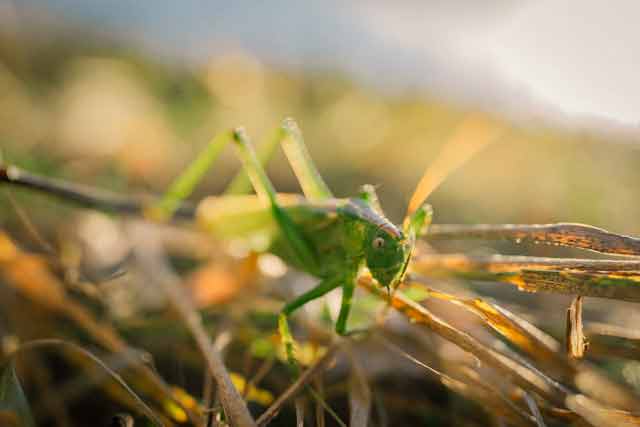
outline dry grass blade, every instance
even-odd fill
[[[483,115],[473,114],[463,120],[449,140],[445,144],[432,165],[428,168],[415,189],[408,206],[407,215],[411,215],[446,178],[483,148],[496,140],[504,133],[504,127],[488,117]]]
[[[566,359],[558,352],[559,348],[557,341],[528,322],[502,307],[478,298],[462,298],[430,288],[415,277],[410,277],[414,280],[408,283],[417,284],[428,292],[429,297],[446,301],[456,305],[478,316],[491,328],[528,354],[539,363],[543,365],[553,373],[564,378],[569,378],[573,375],[574,371],[567,363]]]
[[[335,344],[329,348],[325,354],[310,367],[302,373],[290,387],[285,392],[281,394],[275,402],[258,418],[257,422],[258,426],[265,426],[269,424],[274,417],[278,414],[281,409],[290,399],[294,397],[317,375],[321,373],[332,360],[339,347]]]
[[[640,330],[627,327],[596,322],[591,322],[586,324],[584,329],[589,345],[589,355],[595,357],[609,358],[613,357],[640,360]]]
[[[582,297],[575,297],[567,311],[566,324],[566,350],[569,355],[574,358],[578,359],[583,358],[587,345],[583,329],[582,312]]]
[[[640,256],[640,238],[617,234],[595,227],[587,225],[570,223],[558,223],[556,224],[530,225],[500,224],[496,225],[487,224],[463,225],[434,224],[430,228],[426,237],[431,240],[440,239],[470,239],[507,240],[571,247],[609,254],[633,256]]]
[[[566,388],[537,371],[531,369],[487,347],[468,334],[455,328],[436,316],[420,305],[408,299],[398,292],[393,295],[388,294],[374,283],[370,277],[364,276],[358,280],[358,285],[371,293],[389,302],[391,306],[406,316],[413,323],[425,326],[433,332],[473,355],[502,374],[512,378],[514,382],[525,389],[534,391],[548,400],[558,405],[562,405],[568,392]]]
[[[596,274],[564,271],[540,270],[523,270],[519,276],[510,278],[506,281],[514,284],[527,291],[546,291],[564,294],[606,298],[632,302],[640,302],[640,280],[636,280],[636,276],[621,277],[603,274]]]
[[[516,285],[519,289],[531,292],[544,291],[563,294],[607,298],[640,303],[640,273],[637,269],[637,262],[569,259],[552,261],[548,258],[508,257],[495,256],[491,257],[467,257],[463,255],[436,255],[418,257],[411,267],[415,271],[427,276],[450,276],[470,280],[501,282]],[[621,271],[615,269],[621,266]]]
[[[472,256],[461,254],[430,254],[428,255],[419,255],[412,260],[412,268],[425,274],[445,274],[449,272],[463,273],[465,272],[482,271],[495,273],[520,271],[524,269],[539,270],[555,270],[559,271],[568,270],[580,272],[640,272],[640,261],[630,260],[607,260],[537,257],[496,255],[484,256]]]
[[[193,336],[207,364],[208,368],[216,381],[220,399],[226,414],[233,425],[239,427],[254,426],[255,422],[251,416],[244,401],[232,382],[228,372],[225,367],[222,358],[204,329],[201,319],[182,287],[179,280],[164,262],[164,255],[158,241],[153,239],[153,235],[141,224],[129,226],[134,243],[134,252],[144,272],[156,283],[161,286],[176,310]]]
[[[12,242],[8,235],[0,232],[0,277],[4,278],[6,282],[30,300],[52,313],[64,316],[71,320],[89,335],[98,344],[112,352],[123,356],[129,354],[129,348],[127,344],[114,329],[103,323],[96,320],[90,311],[74,300],[67,296],[64,285],[53,274],[49,269],[48,265],[41,257],[25,253]],[[131,364],[135,370],[136,380],[140,380],[141,386],[145,388],[145,392],[154,397],[158,404],[163,405],[170,401],[187,414],[190,420],[196,424],[200,417],[194,410],[186,407],[174,399],[171,389],[158,375],[138,360],[130,360]]]
[[[521,390],[511,387],[506,391],[499,385],[492,384],[468,366],[461,366],[456,369],[460,375],[464,377],[464,383],[460,381],[453,383],[445,380],[444,384],[453,390],[474,400],[491,412],[506,418],[514,425],[535,425],[536,421],[533,415],[529,414],[514,401],[520,394],[524,395]]]
[[[369,416],[371,408],[371,392],[363,368],[360,363],[354,355],[352,351],[348,352],[351,365],[351,373],[349,381],[349,390],[350,420],[349,425],[352,427],[365,427],[369,425]]]
[[[423,368],[427,371],[436,376],[442,383],[449,384],[458,384],[463,387],[463,384],[459,381],[436,369],[419,360],[405,351],[404,350],[381,335],[376,335],[377,340],[383,344],[383,346],[404,358],[419,366]]]
[[[305,411],[305,404],[304,399],[298,398],[294,399],[294,403],[296,414],[296,426],[299,427],[304,427]]]
[[[555,339],[528,322],[496,304],[489,303],[478,298],[468,299],[456,297],[442,292],[432,290],[425,286],[430,296],[453,303],[466,309],[482,318],[485,323],[508,340],[531,356],[538,364],[538,368],[534,368],[526,361],[513,355],[521,364],[526,366],[532,371],[536,371],[539,376],[552,383],[557,379],[570,384],[575,383],[582,392],[588,392],[593,395],[597,394],[600,401],[619,408],[632,408],[639,403],[631,390],[612,381],[589,364],[573,361],[564,356],[560,349],[560,345]],[[536,369],[544,367],[544,373]]]
[[[542,417],[542,415],[534,398],[530,394],[525,392],[524,394],[524,398],[530,410],[536,421],[537,427],[547,427]]]
[[[596,401],[583,395],[572,395],[567,398],[566,406],[577,414],[581,416],[591,424],[595,426],[614,427],[636,427],[640,426],[640,414],[631,412],[611,409],[603,406]]]
[[[487,375],[490,371],[479,369],[473,364],[452,362],[445,356],[441,360],[443,372],[435,369],[413,356],[380,334],[375,334],[374,338],[387,349],[434,375],[439,379],[441,384],[455,393],[475,402],[489,413],[503,417],[508,421],[508,425],[535,425],[535,419],[517,403],[523,391],[513,384],[509,384],[505,377],[499,384],[491,383],[497,379],[491,375]],[[441,356],[435,353],[431,355],[437,358]],[[472,421],[469,425],[475,425]]]
[[[451,390],[467,397],[483,406],[515,420],[519,423],[533,424],[533,417],[525,413],[508,397],[499,390],[492,388],[478,376],[477,372],[473,371],[466,367],[458,367],[455,369],[460,375],[464,376],[464,381],[456,379],[442,372],[435,369],[411,355],[404,350],[385,338],[381,335],[375,335],[376,339],[386,348],[424,369],[438,378],[442,384]]]
[[[17,352],[23,352],[36,349],[47,348],[69,350],[82,356],[98,366],[102,369],[116,382],[125,390],[128,395],[132,397],[141,413],[145,415],[151,420],[158,425],[163,426],[164,424],[151,408],[139,397],[117,373],[112,370],[97,357],[87,350],[73,343],[57,339],[42,339],[27,342],[23,344],[18,348]]]

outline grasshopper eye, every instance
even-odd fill
[[[381,237],[377,237],[372,241],[372,245],[374,249],[379,249],[383,247],[385,243],[385,240]]]

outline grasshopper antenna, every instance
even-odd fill
[[[418,184],[409,202],[405,221],[415,214],[431,194],[445,179],[459,168],[477,153],[491,143],[499,139],[505,132],[505,127],[489,117],[481,114],[473,114],[465,118],[455,130],[450,138],[445,144],[431,165],[425,172]]]

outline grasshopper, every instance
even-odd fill
[[[336,199],[322,178],[308,152],[297,124],[291,119],[285,119],[277,133],[271,147],[281,146],[303,191],[304,197],[277,194],[264,169],[245,131],[241,127],[215,137],[204,153],[176,179],[163,199],[156,206],[156,214],[165,218],[171,216],[184,197],[190,193],[226,145],[233,144],[257,196],[228,194],[221,197],[210,197],[200,202],[196,215],[198,221],[206,230],[221,238],[268,229],[272,230],[268,251],[282,258],[286,263],[319,279],[315,287],[286,304],[279,315],[278,327],[289,361],[295,363],[294,342],[287,320],[297,309],[337,288],[342,288],[342,300],[335,328],[336,334],[348,336],[347,323],[358,276],[366,269],[376,281],[390,293],[404,280],[415,247],[416,239],[426,231],[431,222],[433,211],[424,201],[444,177],[484,145],[499,136],[493,128],[485,129],[479,120],[472,119],[459,133],[459,138],[477,137],[473,145],[462,156],[453,151],[440,156],[441,163],[428,170],[415,191],[401,226],[394,225],[384,214],[373,185],[364,185],[356,197]]]
[[[335,198],[311,159],[298,126],[291,118],[285,120],[268,147],[282,147],[305,196],[276,193],[245,131],[239,128],[222,133],[214,138],[204,151],[174,182],[161,200],[153,203],[97,191],[86,187],[32,175],[13,166],[0,166],[0,181],[42,191],[89,206],[166,220],[173,216],[196,219],[203,229],[220,238],[248,237],[258,234],[269,236],[269,244],[261,249],[275,253],[288,264],[317,278],[319,282],[315,287],[286,304],[279,315],[278,327],[289,360],[294,362],[294,342],[287,320],[299,308],[337,288],[342,288],[342,300],[335,328],[337,335],[348,335],[347,324],[357,279],[367,270],[380,286],[392,292],[407,275],[418,238],[426,236],[430,239],[503,239],[565,246],[617,255],[640,256],[640,239],[580,224],[512,225],[431,225],[432,208],[424,202],[445,178],[478,151],[504,134],[503,129],[472,117],[464,121],[421,179],[411,199],[402,226],[395,225],[384,214],[373,186],[365,184],[357,196],[350,198]],[[455,255],[423,256],[417,255],[411,265],[413,272],[510,283],[531,291],[539,290],[570,294],[640,301],[640,264],[636,261],[616,261],[522,257],[492,257],[481,259]],[[228,144],[234,145],[256,195],[243,194],[242,171],[222,196],[207,196],[194,210],[183,202]]]
[[[165,197],[156,207],[156,215],[171,216],[183,196],[188,194],[227,144],[232,142],[257,195],[229,195],[207,198],[200,203],[196,215],[198,222],[211,233],[223,238],[232,235],[249,234],[253,231],[273,230],[268,251],[282,258],[286,263],[319,279],[316,286],[285,305],[279,316],[278,326],[289,360],[294,361],[294,341],[288,325],[288,319],[297,309],[337,288],[342,288],[342,300],[335,328],[337,335],[348,335],[347,322],[358,275],[366,267],[378,284],[390,290],[394,288],[403,280],[418,236],[431,221],[432,211],[430,205],[422,204],[408,213],[401,227],[394,225],[383,213],[373,186],[366,184],[355,198],[336,198],[321,177],[306,148],[300,130],[293,120],[286,118],[275,137],[282,147],[302,189],[304,197],[277,194],[244,130],[240,128],[224,133],[214,139],[208,151],[199,157],[173,184]]]
[[[98,192],[82,186],[31,175],[12,166],[0,168],[0,181],[40,190],[86,205],[128,213],[141,214],[160,220],[167,220],[175,214],[188,217],[194,216],[204,229],[217,237],[228,238],[268,232],[271,243],[265,249],[277,255],[290,265],[320,279],[315,287],[286,304],[279,315],[278,327],[289,361],[295,363],[293,338],[287,320],[297,309],[337,288],[342,287],[342,300],[335,328],[337,335],[348,335],[347,324],[357,279],[365,270],[390,293],[404,280],[415,247],[416,239],[425,233],[432,220],[432,208],[424,202],[433,190],[451,173],[482,147],[500,136],[495,126],[486,126],[484,119],[478,120],[472,117],[464,122],[419,183],[410,201],[406,216],[401,226],[394,225],[384,214],[373,186],[366,184],[355,198],[336,198],[323,180],[308,152],[297,124],[291,119],[285,119],[269,145],[270,150],[281,145],[305,196],[277,194],[244,129],[237,128],[215,136],[201,155],[175,180],[163,198],[156,203]],[[256,195],[242,194],[242,170],[223,196],[205,198],[195,211],[181,203],[194,189],[226,146],[233,143]],[[458,139],[468,144],[462,151]]]

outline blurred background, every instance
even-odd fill
[[[336,196],[351,196],[363,183],[375,184],[389,218],[399,223],[418,179],[467,116],[481,114],[506,129],[499,139],[446,179],[431,197],[437,223],[517,223],[582,222],[629,235],[640,235],[640,167],[640,30],[637,24],[640,6],[636,0],[619,0],[615,6],[600,0],[381,1],[291,1],[249,2],[157,1],[5,0],[0,3],[0,153],[5,161],[36,173],[126,193],[161,193],[217,132],[242,124],[259,145],[287,115],[298,120],[314,160]],[[108,222],[71,222],[69,205],[21,190],[12,195],[45,236],[63,240],[75,232],[86,242],[101,231],[100,265],[123,258],[127,248],[106,238],[119,232]],[[539,325],[561,338],[567,298],[481,288],[534,317],[555,306],[554,315],[538,317]],[[222,190],[240,166],[230,151],[198,188],[193,200]],[[300,191],[282,153],[277,153],[267,169],[279,191]],[[613,313],[605,302],[592,311],[593,319],[627,323],[636,312],[630,308]],[[23,219],[2,202],[0,225],[20,236]],[[115,295],[115,314],[124,318],[139,309]],[[527,254],[544,255],[559,253],[549,248],[530,247]],[[628,371],[637,377],[628,383],[638,387],[640,367]],[[185,384],[179,367],[169,371]],[[501,251],[523,251],[505,244]],[[472,248],[486,254],[494,249]]]
[[[334,2],[170,2],[101,1],[3,1],[0,11],[2,45],[0,142],[6,158],[19,164],[26,161],[46,163],[47,172],[112,186],[161,191],[212,135],[227,127],[245,125],[258,144],[286,115],[298,119],[317,164],[338,195],[350,195],[362,182],[377,185],[391,217],[398,221],[415,183],[437,151],[465,115],[480,109],[510,123],[511,131],[448,180],[433,197],[439,222],[544,222],[562,220],[586,222],[627,233],[639,233],[640,203],[634,203],[640,127],[640,81],[636,75],[640,59],[640,39],[634,20],[640,8],[633,0],[620,1],[614,9],[602,1],[474,1]],[[294,190],[290,171],[279,155],[269,169],[280,190]],[[219,166],[202,189],[202,195],[223,187],[231,171]]]

